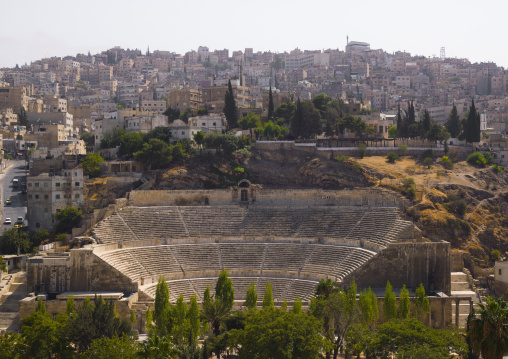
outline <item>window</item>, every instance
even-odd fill
[[[79,194],[75,194],[75,198],[78,199],[80,198],[80,195]]]
[[[39,195],[35,195],[35,199],[39,199]]]
[[[44,195],[44,199],[48,199],[48,195],[46,195],[48,194]]]
[[[39,183],[35,183],[35,187],[39,187]]]
[[[32,194],[28,195],[28,199],[32,199],[32,195],[30,195]]]
[[[498,269],[498,274],[501,275],[502,274],[502,270],[500,269]]]
[[[75,182],[75,186],[78,187],[80,186],[80,182]]]
[[[29,183],[28,186],[31,187],[32,187],[32,183]]]
[[[56,188],[57,187],[60,187],[60,183],[55,183]]]
[[[46,181],[44,184],[44,187],[48,187],[48,183]]]
[[[58,195],[55,195],[55,199],[60,199],[60,194],[56,194]]]

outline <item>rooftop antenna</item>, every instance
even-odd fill
[[[445,47],[441,47],[440,52],[440,56],[441,60],[443,60],[444,61],[446,56],[445,55]]]
[[[349,36],[347,34],[347,44],[349,44]]]

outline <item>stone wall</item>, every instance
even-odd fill
[[[384,287],[388,280],[394,288],[400,288],[405,284],[407,288],[414,291],[422,282],[427,293],[432,292],[442,292],[447,295],[451,295],[450,254],[450,243],[444,242],[418,243],[395,243],[391,244],[365,265],[344,280],[346,285],[355,279],[358,288],[365,288],[369,287],[376,288]]]
[[[118,300],[113,300],[115,308],[121,319],[129,320],[132,306],[138,299],[138,294],[133,292],[129,297],[125,297]],[[36,297],[27,297],[19,302],[19,312],[20,320],[31,314],[34,313],[38,302]],[[65,300],[45,300],[44,302],[48,314],[53,317],[60,313],[65,313],[67,301]],[[74,298],[74,304],[77,309],[85,302],[81,299]],[[95,295],[91,294],[89,298],[92,302]],[[100,296],[100,292],[96,294]]]
[[[270,206],[296,206],[327,205],[350,206],[391,207],[397,207],[403,210],[409,205],[409,201],[398,194],[394,192],[378,188],[346,190],[324,190],[320,189],[298,190],[274,190],[257,188],[251,191],[250,198],[255,199],[255,203]],[[167,206],[204,205],[207,198],[209,205],[221,205],[240,204],[240,199],[234,188],[229,190],[173,190],[131,191],[128,196],[128,204],[132,206]]]
[[[71,250],[71,287],[70,291],[79,291],[83,292],[90,291],[109,291],[138,292],[137,283],[133,283],[130,279],[119,271],[108,264],[94,254],[92,249],[85,249]]]

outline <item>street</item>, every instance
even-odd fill
[[[25,161],[21,160],[10,160],[9,167],[0,173],[0,182],[2,189],[1,205],[0,206],[2,214],[1,221],[2,219],[2,225],[0,232],[1,234],[6,229],[12,228],[16,223],[18,217],[23,217],[25,226],[27,225],[26,218],[26,194],[22,194],[22,183],[26,183]],[[11,225],[4,224],[6,218],[10,218],[12,223]],[[15,189],[13,185],[13,179],[18,179],[18,184]],[[6,199],[10,199],[11,204],[6,204]]]

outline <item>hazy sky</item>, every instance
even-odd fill
[[[145,52],[148,45],[151,51],[158,49],[184,53],[201,45],[209,46],[210,50],[227,48],[231,51],[251,47],[256,51],[265,50],[280,52],[297,48],[310,50],[333,48],[344,50],[347,34],[350,40],[369,42],[372,49],[383,49],[389,52],[401,50],[424,56],[439,55],[441,47],[446,47],[446,57],[465,57],[474,62],[489,61],[508,68],[508,49],[505,41],[508,4],[504,1],[430,0],[420,2],[392,0],[335,1],[223,0],[167,0],[163,1],[101,0],[74,1],[52,0],[0,0],[0,68],[24,64],[44,57],[74,55],[90,51],[94,54],[112,47],[138,48]]]

